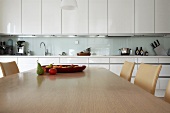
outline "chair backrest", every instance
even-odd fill
[[[140,64],[138,71],[137,71],[134,83],[135,84],[142,88],[150,93],[154,95],[157,81],[158,77],[162,67],[162,65],[155,66],[148,64]]]
[[[170,103],[170,81],[169,79],[168,85],[166,89],[164,100],[169,103]]]
[[[2,68],[2,73],[4,77],[10,75],[14,74],[19,73],[19,70],[17,65],[15,61],[11,61],[13,62],[0,62],[1,70]]]
[[[133,62],[131,62],[125,61],[123,65],[122,69],[120,73],[120,77],[121,77],[129,81],[130,83],[132,74],[134,67],[135,63]]]

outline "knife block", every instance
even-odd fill
[[[154,48],[154,50],[157,56],[167,56],[167,54],[164,48],[160,45],[158,47]]]

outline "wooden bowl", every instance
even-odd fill
[[[90,53],[77,53],[77,56],[90,56],[92,54]]]

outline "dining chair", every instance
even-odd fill
[[[170,103],[170,80],[169,80],[166,90],[164,100],[169,103]]]
[[[145,90],[154,95],[157,81],[158,77],[162,67],[162,65],[155,66],[148,64],[142,64],[144,63],[140,64],[139,69],[137,71],[135,79],[134,84],[140,87]]]
[[[121,77],[129,81],[130,83],[132,75],[132,74],[134,67],[135,63],[133,62],[131,62],[125,61],[122,68],[120,73],[120,77]]]
[[[1,66],[2,73],[4,77],[10,75],[14,74],[19,73],[19,70],[17,65],[15,61],[11,61],[13,62],[0,62],[0,66]]]

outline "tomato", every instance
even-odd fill
[[[57,72],[57,70],[53,68],[49,69],[50,76],[51,75],[55,75]]]

